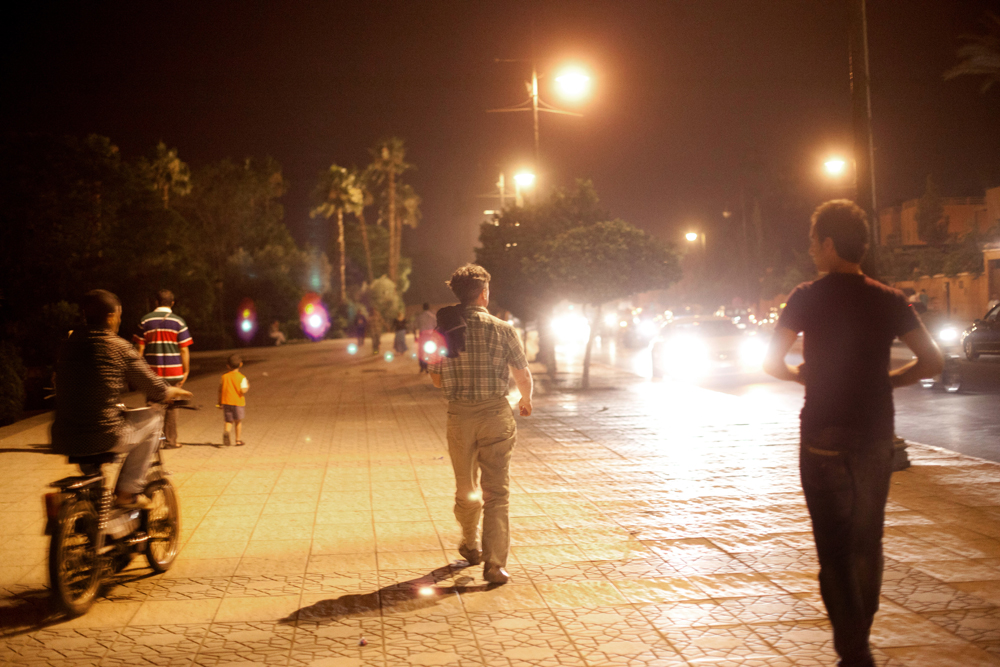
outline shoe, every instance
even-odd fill
[[[470,566],[478,565],[482,560],[482,552],[478,549],[472,549],[463,544],[458,547],[459,554],[467,561]]]
[[[178,443],[176,444],[170,444],[168,443],[163,445],[159,448],[164,449],[178,449],[182,447],[182,445]]]
[[[152,501],[146,496],[142,494],[136,494],[132,501],[124,503],[116,502],[116,507],[123,509],[147,509],[152,505]]]
[[[228,432],[224,432],[223,439],[223,445],[229,447],[227,446],[231,446],[231,440],[230,435]]]
[[[508,572],[501,566],[493,564],[488,564],[484,566],[483,577],[486,581],[492,584],[504,584],[508,582],[510,577]]]
[[[245,442],[241,440],[237,441],[236,442],[236,446],[244,446],[245,444]]]

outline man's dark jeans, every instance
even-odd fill
[[[811,518],[820,567],[820,589],[834,631],[834,645],[844,667],[866,667],[873,664],[868,641],[873,618],[878,609],[883,570],[882,541],[884,518],[892,467],[893,445],[891,439],[873,439],[848,429],[830,428],[812,436],[803,436],[800,457],[801,480]]]

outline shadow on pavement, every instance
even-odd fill
[[[53,602],[51,590],[47,587],[38,587],[37,585],[0,589],[0,640],[11,637],[28,633],[71,620],[71,618],[59,611]],[[154,572],[147,570],[142,572],[128,571],[109,577],[103,582],[95,604],[121,599],[115,592],[115,588],[122,585],[155,576]]]
[[[44,443],[42,444],[30,444],[15,448],[0,448],[0,453],[27,453],[52,454],[50,443]]]
[[[331,622],[346,618],[378,616],[383,613],[410,612],[435,606],[444,599],[459,593],[483,592],[498,586],[491,584],[469,586],[460,584],[462,580],[472,581],[467,577],[459,578],[454,586],[437,586],[440,582],[448,580],[469,564],[442,566],[419,578],[393,584],[370,593],[360,594],[347,594],[335,599],[323,600],[299,609],[279,621],[280,624],[290,625],[300,622],[320,623]]]

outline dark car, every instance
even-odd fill
[[[1000,354],[1000,303],[989,310],[983,318],[975,320],[972,326],[962,333],[962,348],[968,360],[974,361],[982,354]]]

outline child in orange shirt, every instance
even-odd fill
[[[235,427],[235,445],[240,446],[245,444],[241,439],[241,429],[246,406],[245,396],[249,389],[248,379],[238,371],[243,365],[241,357],[237,354],[233,354],[228,358],[227,363],[228,372],[222,376],[219,392],[219,406],[223,409],[225,422],[223,440],[223,444],[228,447],[231,443],[230,433]]]

